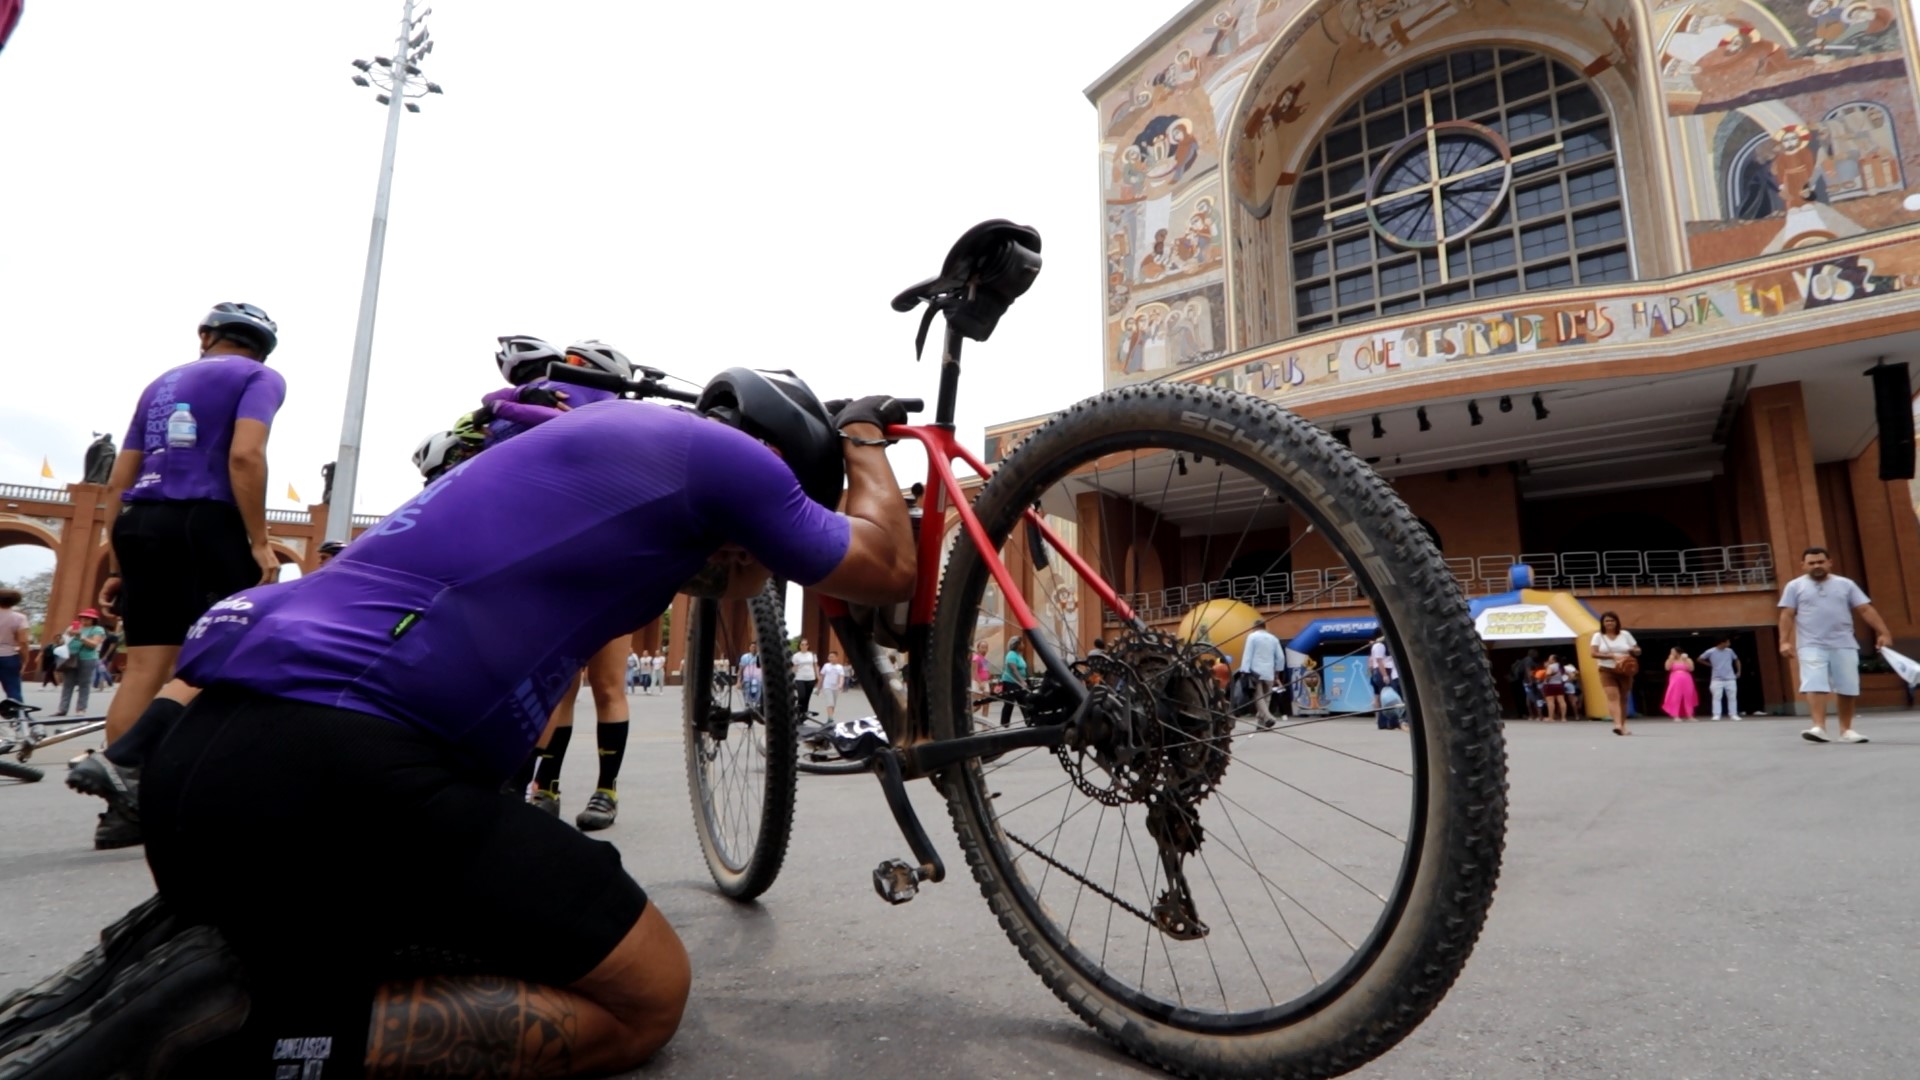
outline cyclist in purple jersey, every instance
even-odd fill
[[[44,1034],[32,1078],[105,1074],[234,1029],[232,958],[244,962],[252,1005],[244,1030],[221,1045],[235,1060],[194,1075],[237,1075],[295,1039],[328,1055],[321,1076],[465,1072],[477,1060],[522,1077],[601,1075],[635,1066],[670,1039],[684,1010],[691,972],[678,936],[622,868],[617,851],[498,791],[499,781],[524,757],[587,656],[655,615],[681,586],[728,598],[755,594],[770,572],[862,604],[901,602],[914,585],[912,531],[878,437],[905,413],[890,397],[860,399],[830,416],[798,379],[734,369],[708,385],[703,415],[623,400],[583,406],[455,467],[353,544],[318,575],[240,591],[197,621],[177,680],[142,724],[171,709],[172,731],[146,764],[148,857],[162,900],[108,935],[116,942],[149,932],[163,916],[191,926],[151,952],[111,951],[115,1006]],[[461,1022],[427,1035],[423,1016],[460,1016]]]
[[[631,376],[632,366],[624,355],[596,341],[579,342],[562,353],[541,339],[516,335],[500,338],[496,361],[510,385],[485,396],[482,403],[494,418],[488,426],[487,446],[495,445],[551,419],[572,408],[617,396],[608,391],[557,382],[542,378],[551,363],[562,362],[575,366],[589,367],[625,378]]]
[[[123,618],[127,663],[120,689],[107,711],[107,755],[83,759],[68,776],[71,787],[109,799],[95,834],[96,848],[126,847],[141,842],[135,798],[140,747],[119,744],[168,679],[189,627],[213,602],[237,590],[275,577],[279,562],[269,549],[265,522],[266,448],[271,423],[286,395],[284,378],[264,363],[277,344],[277,325],[258,306],[221,302],[199,323],[200,358],[165,372],[141,393],[109,481],[108,502],[125,504],[109,535],[114,568],[98,599]],[[193,420],[191,432],[174,415],[181,405]]]
[[[510,780],[509,789],[525,794],[531,785],[533,805],[557,817],[561,813],[559,777],[571,741],[578,690],[583,679],[587,683],[595,705],[595,736],[599,776],[587,805],[576,817],[576,825],[585,832],[608,828],[616,820],[618,801],[617,783],[628,740],[630,712],[622,686],[630,635],[622,634],[595,653],[562,694],[533,753]],[[496,391],[485,400],[496,419],[489,445],[560,417],[573,408],[615,396],[611,392],[537,379],[522,387]],[[564,362],[628,379],[634,370],[627,356],[597,340],[582,340],[566,348]],[[518,400],[521,390],[544,387],[549,406]],[[498,359],[505,370],[512,362],[517,375],[531,366],[513,360],[505,338]]]

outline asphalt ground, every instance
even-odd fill
[[[1605,724],[1509,723],[1512,816],[1500,889],[1485,933],[1460,982],[1416,1034],[1356,1076],[1371,1078],[1751,1080],[1920,1077],[1920,824],[1920,713],[1870,713],[1860,721],[1873,744],[1813,746],[1798,737],[1804,718],[1685,724],[1641,720],[1628,740],[1609,735]],[[687,943],[696,973],[693,997],[678,1037],[639,1077],[1138,1077],[1159,1075],[1118,1053],[1075,1019],[1023,964],[968,878],[936,792],[916,784],[915,804],[955,874],[900,908],[885,906],[869,887],[874,864],[906,853],[871,778],[801,776],[794,840],[781,878],[758,904],[734,905],[713,891],[690,824],[676,692],[634,699],[635,718],[619,822],[605,834]],[[0,995],[67,963],[152,887],[139,851],[93,852],[89,833],[99,804],[60,785],[60,762],[97,739],[48,749],[53,770],[41,784],[0,783]],[[567,815],[577,812],[594,783],[589,701],[581,699],[582,724],[563,778]]]

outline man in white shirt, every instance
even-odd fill
[[[665,685],[665,678],[666,658],[664,653],[656,653],[651,658],[652,685],[651,690],[655,693],[662,693]]]
[[[1383,709],[1382,690],[1386,687],[1397,683],[1397,666],[1388,648],[1385,635],[1381,634],[1372,642],[1368,665],[1371,685],[1375,700],[1375,709],[1378,713]]]
[[[626,660],[626,692],[629,696],[634,693],[636,687],[639,683],[642,669],[641,658],[631,650]]]
[[[1284,667],[1280,641],[1266,630],[1266,619],[1257,618],[1245,640],[1240,671],[1253,673],[1259,685],[1255,701],[1256,716],[1260,728],[1271,728],[1276,723],[1269,710],[1269,702],[1277,672]]]
[[[1837,695],[1841,742],[1864,743],[1870,740],[1852,727],[1859,686],[1859,655],[1852,617],[1857,612],[1876,634],[1876,649],[1891,646],[1890,630],[1856,582],[1831,572],[1829,552],[1823,547],[1813,546],[1803,552],[1804,575],[1787,583],[1779,602],[1780,655],[1799,659],[1801,691],[1807,698],[1814,726],[1801,733],[1808,742],[1830,742],[1825,721],[1828,699]]]
[[[799,648],[791,655],[791,665],[799,709],[799,715],[803,718],[810,715],[809,708],[811,698],[817,683],[817,658],[810,650],[808,641],[802,637],[799,642]]]
[[[830,650],[827,663],[820,668],[820,687],[825,708],[825,720],[830,723],[834,720],[835,708],[839,694],[845,687],[847,668],[839,662],[839,653]]]

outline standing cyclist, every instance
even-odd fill
[[[107,933],[92,990],[68,990],[85,961],[28,993],[72,996],[86,1010],[0,1059],[24,1080],[119,1075],[237,1027],[236,964],[244,966],[250,1010],[226,1060],[189,1075],[395,1075],[473,1075],[477,1065],[522,1078],[605,1075],[632,1068],[666,1043],[680,1022],[692,976],[676,933],[622,866],[618,852],[499,792],[590,654],[655,617],[678,589],[734,598],[758,593],[770,572],[858,604],[902,602],[914,584],[912,530],[878,436],[905,413],[890,397],[860,399],[830,415],[797,378],[734,368],[707,386],[702,411],[726,421],[646,403],[615,401],[587,406],[456,467],[359,539],[323,573],[236,593],[197,624],[170,697],[194,697],[146,766],[148,853],[161,903]],[[169,915],[188,927],[148,952],[124,944]]]
[[[269,428],[286,395],[285,380],[264,363],[277,344],[277,326],[259,306],[220,302],[199,324],[200,359],[165,372],[142,392],[110,476],[107,500],[125,504],[109,536],[113,567],[99,601],[118,608],[125,637],[126,668],[106,719],[107,752],[82,759],[69,773],[69,786],[109,800],[95,832],[96,849],[120,848],[142,842],[137,807],[138,769],[146,740],[121,741],[170,677],[189,627],[217,601],[239,590],[275,579],[279,563],[268,547],[265,511]]]

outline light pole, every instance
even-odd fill
[[[387,107],[388,117],[350,373],[350,377],[325,539],[345,542],[350,535],[367,385],[397,138],[402,110],[419,113],[417,98],[442,92],[441,86],[425,79],[418,64],[434,48],[424,23],[432,8],[413,16],[413,0],[405,0],[394,56],[353,61],[355,85],[377,88],[376,100]]]

